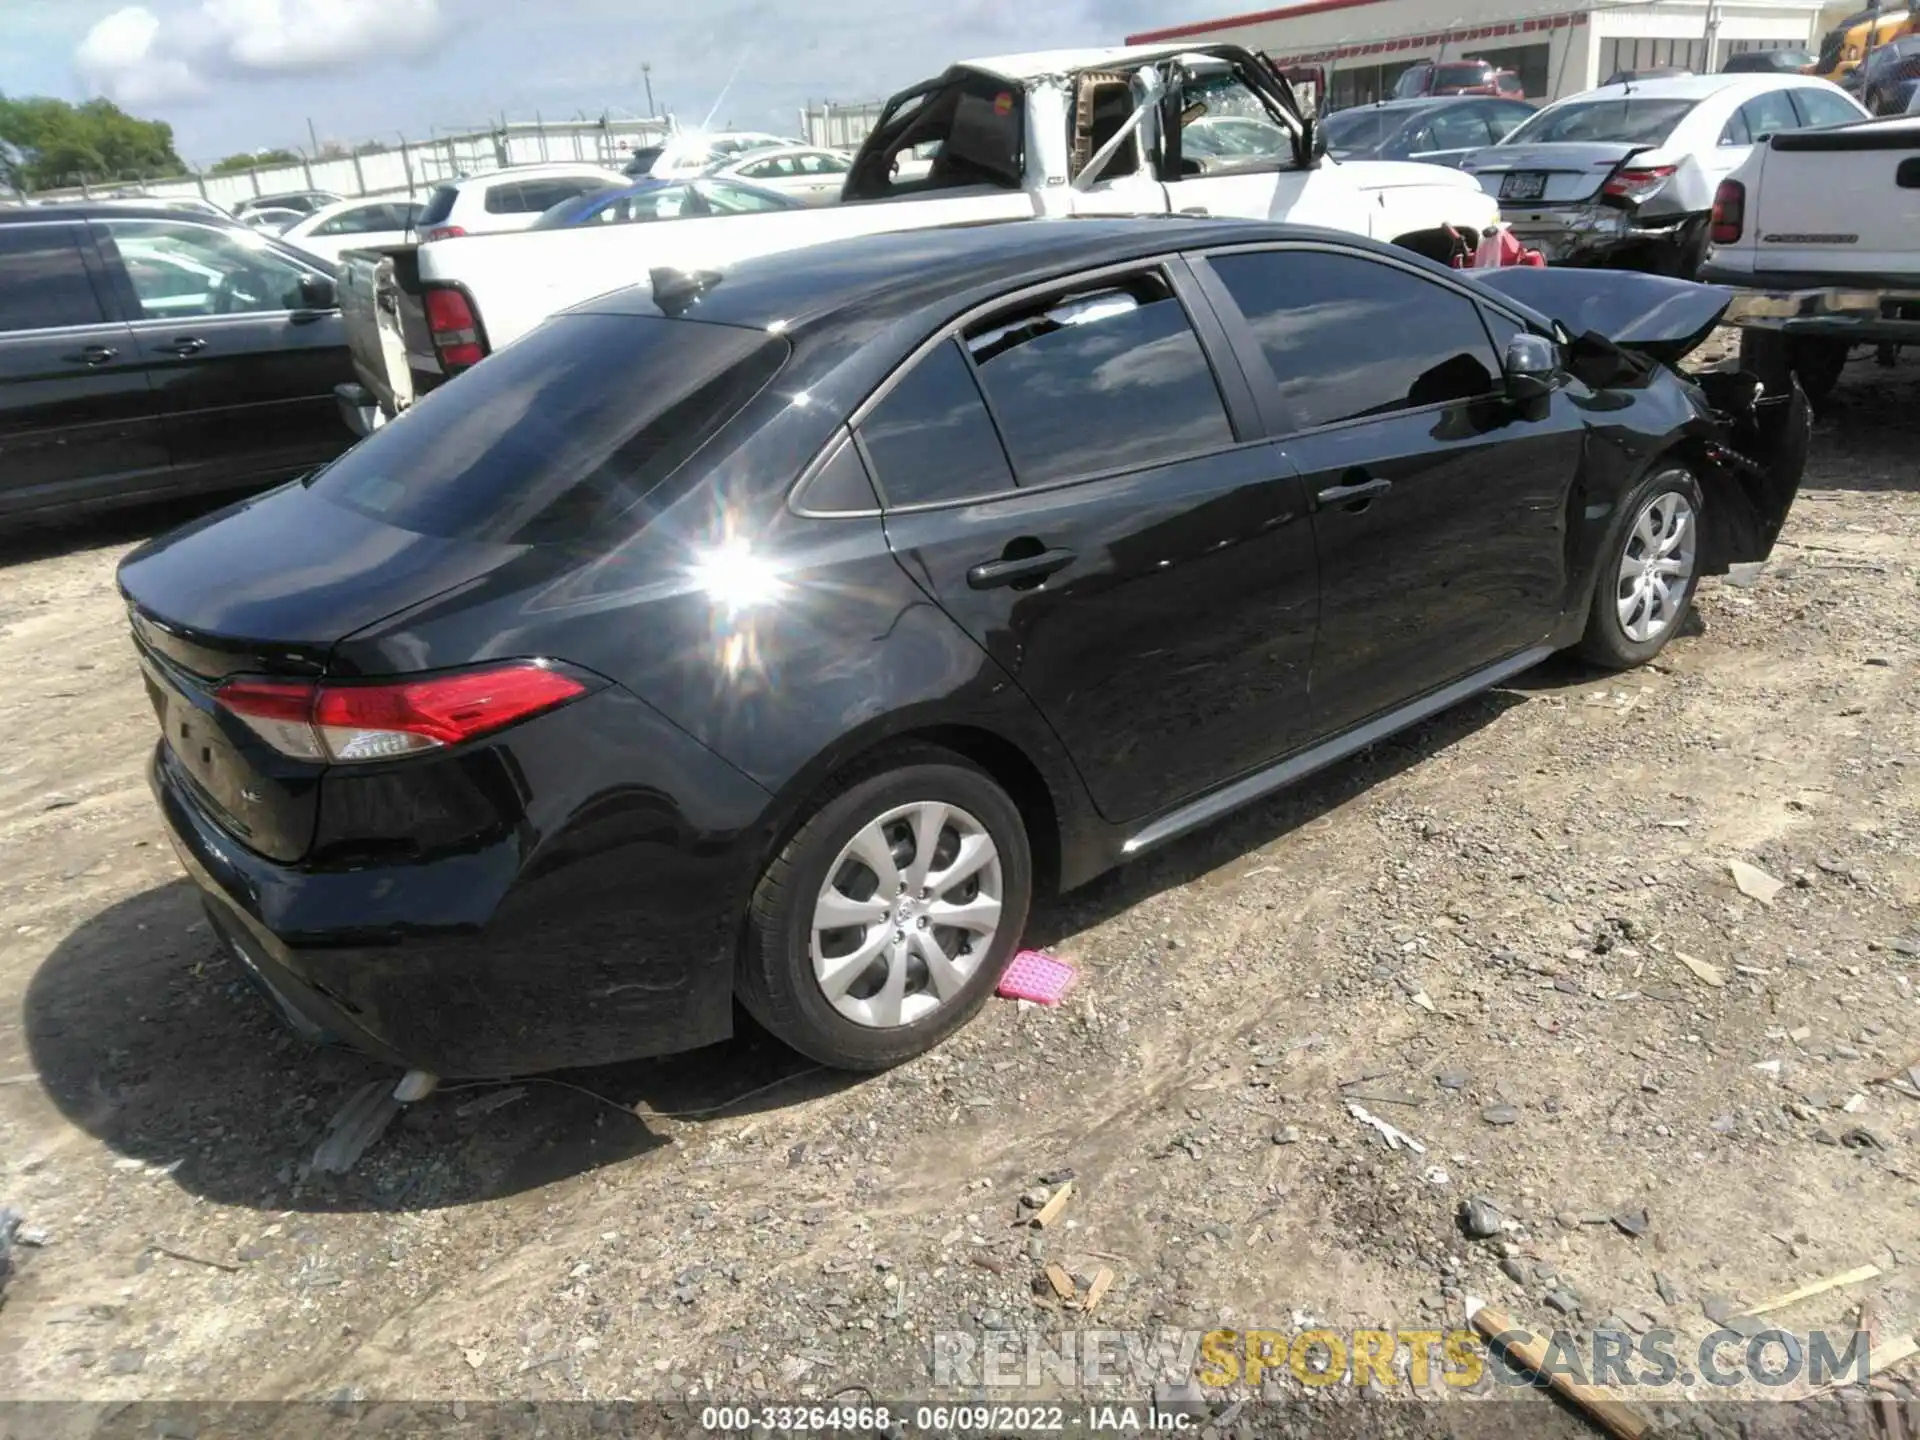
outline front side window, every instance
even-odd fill
[[[61,224],[0,226],[0,332],[100,324],[106,317],[85,269],[78,226]]]
[[[1816,127],[1854,123],[1864,118],[1860,111],[1845,97],[1829,90],[1813,87],[1803,87],[1790,91],[1794,105],[1801,113],[1805,126]]]
[[[109,220],[96,223],[108,238],[128,276],[141,310],[140,318],[156,320],[295,310],[303,307],[302,281],[313,273],[272,248],[264,237],[189,223],[140,220]]]
[[[1007,460],[966,358],[956,341],[943,342],[915,363],[868,415],[858,431],[888,507],[946,502],[996,494],[1014,487]]]
[[[1445,286],[1387,263],[1319,251],[1297,250],[1215,256],[1209,262],[1249,324],[1272,373],[1285,433],[1494,393],[1500,368],[1474,302]]]
[[[1265,167],[1292,160],[1292,134],[1275,121],[1265,102],[1230,69],[1211,66],[1184,77],[1181,86],[1181,157],[1210,159],[1210,171],[1232,166]]]
[[[993,317],[970,328],[965,339],[1020,485],[1030,485],[1125,468],[1139,468],[1232,445],[1234,435],[1211,367],[1182,305],[1158,273],[1097,284]]]
[[[319,225],[311,232],[316,236],[332,236],[372,232],[395,227],[390,224],[391,206],[378,205],[359,207],[342,212]]]
[[[739,171],[745,178],[758,180],[792,176],[797,171],[793,157],[779,156],[748,164]]]

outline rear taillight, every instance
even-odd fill
[[[449,225],[429,227],[423,234],[423,243],[432,241],[462,237],[467,233],[462,227]]]
[[[484,358],[487,351],[481,342],[478,323],[466,295],[459,290],[436,287],[425,289],[423,302],[433,345],[442,365],[449,369],[470,367]]]
[[[323,683],[257,678],[230,679],[215,690],[214,701],[282,754],[305,760],[340,763],[386,760],[462,743],[586,694],[588,686],[573,676],[539,662],[516,662],[487,668],[387,682]]]
[[[1742,183],[1729,179],[1721,182],[1717,189],[1711,213],[1710,232],[1711,242],[1718,245],[1731,245],[1739,242],[1743,235],[1745,191]]]
[[[1653,166],[1619,170],[1607,180],[1603,188],[1606,194],[1637,203],[1645,200],[1658,191],[1675,172],[1676,166]]]

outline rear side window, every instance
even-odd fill
[[[550,208],[546,206],[532,206],[526,202],[523,185],[517,182],[505,182],[487,187],[484,192],[483,205],[486,212],[492,214],[504,214],[525,213],[531,210]]]
[[[307,482],[315,494],[384,522],[420,533],[509,544],[560,542],[582,537],[631,509],[716,435],[778,371],[790,351],[786,340],[758,330],[654,317],[581,314],[551,320],[424,400],[396,422],[382,428]]]
[[[26,225],[0,227],[0,332],[96,324],[107,319],[90,282],[79,245],[77,225]]]
[[[1795,131],[1801,128],[1801,121],[1786,90],[1777,90],[1762,94],[1741,107],[1740,113],[1754,142],[1762,141],[1772,134]]]
[[[951,501],[994,494],[1013,488],[1013,476],[965,355],[956,341],[947,341],[921,358],[871,411],[858,432],[888,506],[895,507]]]
[[[966,341],[1020,485],[1029,485],[1124,468],[1132,469],[1228,446],[1234,442],[1231,424],[1207,358],[1181,304],[1158,273],[1105,282],[993,317],[969,330]]]
[[[1662,144],[1697,102],[1683,99],[1655,99],[1631,97],[1591,101],[1566,102],[1542,111],[1515,130],[1510,138],[1514,143],[1619,142],[1652,145]]]
[[[457,201],[458,191],[453,185],[441,185],[432,192],[418,223],[424,226],[438,225],[449,218]]]
[[[1490,394],[1500,369],[1475,303],[1446,287],[1395,266],[1313,250],[1218,255],[1209,262],[1250,325],[1273,374],[1287,432]]]

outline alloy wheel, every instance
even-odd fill
[[[1004,888],[1000,855],[990,834],[974,816],[957,806],[929,799],[892,808],[863,826],[842,848],[817,896],[811,927],[811,959],[820,991],[843,1017],[873,1029],[915,1024],[960,995],[992,948],[1001,923]]]
[[[1618,570],[1616,598],[1620,628],[1631,642],[1643,643],[1665,637],[1677,624],[1688,595],[1696,563],[1696,515],[1690,500],[1681,493],[1669,491],[1653,496],[1640,510],[1629,530]]]

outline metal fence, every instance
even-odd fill
[[[846,105],[837,105],[827,101],[817,105],[810,104],[799,112],[802,134],[810,144],[827,148],[854,149],[861,144],[877,122],[884,108],[883,100]]]
[[[32,198],[41,201],[124,195],[203,198],[228,208],[251,197],[302,190],[322,190],[348,197],[421,192],[442,181],[510,166],[548,162],[583,162],[619,169],[634,147],[661,142],[674,128],[672,118],[513,122],[413,140],[397,132],[394,142],[362,145],[353,152],[215,175],[201,173],[135,182],[86,180],[68,188],[35,192]]]

